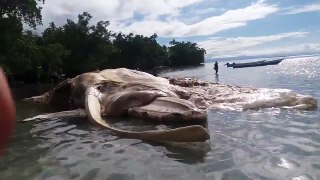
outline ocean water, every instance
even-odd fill
[[[131,139],[126,139],[111,135],[109,131],[91,125],[83,119],[53,119],[49,121],[41,121],[25,123],[18,122],[15,136],[6,154],[0,161],[0,179],[140,179],[300,179],[315,180],[320,179],[320,108],[311,111],[276,108],[265,108],[250,110],[223,108],[216,106],[208,111],[208,120],[207,127],[210,132],[211,140],[205,143],[157,143]],[[169,70],[160,75],[174,77],[191,77],[225,85],[229,85],[252,88],[258,88],[277,89],[274,91],[285,91],[313,97],[319,101],[320,97],[320,56],[308,57],[287,58],[276,66],[270,66],[235,69],[223,67],[224,62],[219,62],[219,75],[215,75],[213,68],[214,63],[207,63],[203,66]],[[18,100],[28,95],[34,95],[48,88],[47,86],[18,88],[14,91],[17,99],[17,121],[45,112],[54,111],[48,107],[23,103]],[[118,119],[114,125],[126,128],[149,129],[158,128],[170,128],[164,125],[136,120]],[[270,95],[270,91],[261,94]]]

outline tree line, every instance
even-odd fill
[[[110,68],[114,68],[123,67],[145,71],[149,71],[160,66],[178,66],[197,65],[204,62],[204,58],[205,50],[198,47],[196,43],[171,40],[168,46],[160,45],[157,41],[157,35],[147,36],[130,34],[116,33],[108,30],[109,21],[100,21],[93,25],[91,25],[90,21],[92,17],[89,13],[85,12],[79,15],[77,21],[67,20],[66,24],[57,27],[54,22],[50,23],[48,28],[45,29],[41,35],[28,30],[23,30],[23,22],[34,28],[37,24],[41,24],[41,8],[37,7],[36,0],[21,0],[17,1],[5,0],[1,0],[0,6],[0,65],[8,76],[17,79],[27,82],[36,82],[40,81],[45,82],[64,73],[66,77],[71,77],[86,72]]]

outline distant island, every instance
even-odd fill
[[[42,23],[41,8],[37,7],[36,0],[30,1],[4,1],[0,3],[0,65],[8,76],[10,81],[21,81],[27,83],[59,81],[62,78],[72,77],[81,73],[109,68],[114,68],[123,67],[151,72],[157,67],[166,66],[171,67],[197,65],[204,63],[205,50],[198,47],[197,43],[178,41],[174,40],[170,41],[169,46],[160,45],[157,41],[157,33],[149,37],[141,35],[127,34],[111,32],[108,28],[109,21],[100,21],[91,26],[90,21],[92,17],[89,13],[85,12],[79,15],[77,22],[68,19],[65,25],[58,27],[53,21],[40,35],[28,30],[23,30],[23,23],[27,24],[31,27],[35,29],[37,25]]]

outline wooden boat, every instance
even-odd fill
[[[280,58],[282,59],[269,60],[271,61],[265,60],[257,61],[253,62],[243,63],[231,63],[233,64],[226,63],[227,67],[239,68],[250,67],[262,66],[271,65],[275,65],[280,63],[284,58]]]
[[[228,63],[226,64],[228,68],[229,67],[234,67],[237,66],[235,67],[242,66],[247,66],[248,67],[260,65],[261,63],[265,62],[265,60],[261,60],[261,61],[252,62],[242,63],[231,63],[233,64]]]

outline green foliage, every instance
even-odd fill
[[[14,17],[22,20],[30,25],[30,26],[35,28],[36,24],[41,24],[41,17],[42,19],[41,12],[41,7],[37,7],[37,1],[42,1],[44,4],[44,0],[0,0],[0,18],[10,18]]]
[[[61,27],[56,27],[54,23],[51,23],[49,27],[44,31],[43,36],[43,44],[45,45],[57,43],[61,45],[65,49],[66,53],[63,54],[67,55],[61,60],[60,67],[68,76],[73,76],[84,72],[93,71],[100,68],[106,67],[109,55],[112,50],[112,44],[110,39],[111,33],[107,28],[110,22],[106,21],[100,21],[95,25],[89,27],[89,22],[92,17],[86,12],[78,16],[78,23],[68,19],[66,24]]]
[[[174,40],[173,40],[168,44],[172,45],[169,47],[169,58],[173,66],[190,65],[197,65],[203,63],[204,63],[204,56],[206,52],[203,48],[199,48],[196,43],[186,42],[178,42]]]
[[[4,67],[4,69],[7,74],[13,74],[19,71],[21,73],[27,74],[28,71],[33,71],[32,68],[37,65],[38,59],[33,58],[40,52],[36,42],[32,41],[28,41],[32,38],[28,32],[23,35],[23,30],[22,21],[28,24],[35,29],[36,24],[41,24],[41,8],[37,6],[37,0],[0,0],[0,66]]]
[[[63,61],[69,56],[70,52],[65,49],[64,46],[59,43],[54,43],[52,44],[47,44],[41,48],[42,52],[42,59],[40,68],[42,69],[44,74],[48,76],[52,75],[56,73],[61,73],[62,71]]]
[[[0,29],[0,47],[0,65],[5,67],[6,72],[15,75],[24,75],[30,83],[42,80],[49,80],[60,74],[66,74],[67,77],[72,77],[81,73],[102,69],[123,67],[148,71],[160,66],[173,66],[196,65],[204,62],[204,49],[199,48],[196,43],[186,42],[177,42],[174,40],[170,42],[171,47],[162,46],[158,44],[156,34],[149,37],[131,34],[127,35],[120,33],[113,33],[108,29],[109,21],[99,21],[95,25],[91,25],[90,21],[92,16],[85,12],[78,16],[78,21],[67,20],[66,24],[58,28],[52,21],[47,29],[40,36],[29,31],[22,32],[22,24],[19,17],[2,18],[1,20],[4,27]]]
[[[22,24],[19,19],[18,19],[14,17],[9,17],[11,18],[1,18],[0,21],[0,65],[7,67],[4,69],[7,73],[11,72],[10,68],[12,64],[10,60],[16,53],[14,47],[17,42],[17,38],[18,39],[22,37],[22,33],[23,27],[22,29]]]
[[[166,49],[159,45],[156,40],[157,36],[156,34],[149,37],[145,37],[141,35],[132,35],[134,34],[125,35],[120,33],[115,35],[115,39],[113,41],[114,50],[112,54],[111,53],[112,58],[112,62],[110,62],[111,67],[124,67],[143,70],[149,70],[153,68],[164,64],[167,60],[167,54]]]

